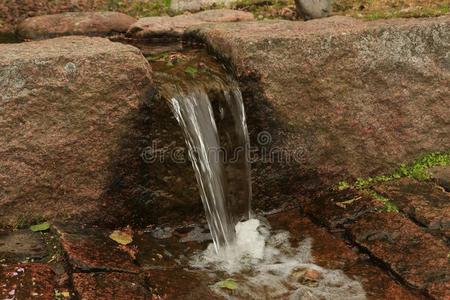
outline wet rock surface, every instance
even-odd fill
[[[422,290],[435,299],[445,299],[449,297],[450,277],[450,271],[448,267],[448,259],[449,247],[440,240],[430,234],[425,232],[410,220],[404,218],[400,213],[376,213],[369,215],[353,224],[350,231],[356,243],[368,250],[371,254],[388,265],[391,269],[410,285]]]
[[[45,264],[33,263],[28,263],[13,265],[5,265],[0,263],[0,299],[36,299],[51,300],[55,299],[54,295],[54,291],[57,287],[55,280],[55,275],[51,267]]]
[[[349,276],[353,276],[359,279],[363,286],[368,299],[422,299],[422,297],[416,293],[409,291],[400,285],[392,278],[381,269],[374,265],[366,255],[346,244],[344,240],[339,239],[296,212],[276,214],[268,218],[274,228],[288,228],[294,242],[299,242],[304,239],[309,237],[313,239],[312,244],[312,253],[315,263],[322,267],[332,269],[341,269]]]
[[[387,212],[388,208],[384,198],[380,199],[373,192],[367,191],[344,190],[345,191],[326,194],[315,200],[301,200],[302,208],[316,223],[323,225],[340,237],[358,246],[362,253],[366,253],[380,264],[391,270],[400,281],[434,299],[447,299],[449,286],[448,259],[447,254],[450,249],[440,234],[436,235],[429,234],[429,229],[414,222],[400,212]],[[408,191],[414,191],[413,195],[406,193],[395,194],[405,201],[421,200],[420,196],[433,197],[432,187],[429,194],[423,191],[428,189],[434,184],[419,182],[406,178],[382,184],[385,186],[398,187],[411,182]],[[431,203],[421,202],[423,211],[437,209]],[[398,205],[401,211],[403,206],[393,198],[388,199]],[[421,190],[425,194],[420,194]]]
[[[151,68],[138,49],[101,38],[77,37],[62,37],[43,41],[0,45],[0,103],[2,108],[0,112],[0,166],[0,183],[2,187],[0,194],[0,225],[5,226],[14,226],[20,221],[30,222],[36,218],[49,220],[55,217],[83,219],[90,222],[106,223],[118,216],[126,217],[133,209],[120,210],[124,205],[125,195],[130,193],[130,181],[134,184],[141,161],[139,139],[146,127],[137,124],[146,116],[144,101],[146,92],[151,86]]]
[[[82,229],[75,227],[71,227],[57,226],[57,230],[60,236],[61,244],[73,269],[77,272],[86,272],[113,271],[133,273],[138,273],[139,269],[134,263],[132,257],[127,253],[119,248],[119,246],[107,236],[112,232],[94,228],[86,229]]]
[[[5,260],[9,262],[20,262],[26,260],[35,260],[41,259],[48,254],[46,247],[40,233],[34,233],[28,230],[13,231],[15,232],[0,231],[0,257]]]
[[[450,235],[450,194],[435,184],[430,182],[419,182],[408,178],[403,179],[378,185],[374,189],[382,195],[387,197],[402,211],[408,215],[412,219],[434,232],[440,233],[449,239]]]
[[[151,291],[146,288],[142,279],[138,275],[122,273],[77,273],[73,274],[73,281],[74,289],[81,299],[88,300],[99,300],[122,299],[133,299],[140,300],[151,299]]]
[[[360,218],[361,218],[370,213],[385,209],[384,208],[383,204],[373,198],[358,191],[347,191],[339,193],[337,192],[331,193],[327,193],[315,199],[301,198],[300,203],[303,211],[312,218],[313,218],[319,223],[324,225],[331,230],[335,232],[344,231],[355,221]]]
[[[181,269],[177,269],[175,270],[149,270],[145,272],[148,277],[149,284],[154,292],[156,294],[164,298],[171,299],[184,299],[188,300],[205,299],[221,299],[223,298],[214,294],[208,286],[214,283],[214,281],[207,277],[199,275],[198,272],[191,272]]]
[[[253,167],[255,200],[270,203],[277,207],[293,194],[304,194],[309,191],[317,191],[319,186],[330,186],[343,179],[365,177],[390,171],[402,162],[412,160],[427,152],[445,150],[450,146],[448,118],[442,108],[449,97],[447,86],[450,79],[445,57],[448,50],[449,16],[437,18],[364,22],[345,17],[334,17],[306,22],[272,21],[212,24],[201,25],[188,30],[186,37],[204,41],[213,51],[227,61],[239,78],[244,96],[252,145],[266,150],[277,149],[291,156],[292,160],[269,159],[270,164],[259,161]],[[261,132],[269,132],[269,142],[259,139]]]
[[[188,27],[206,23],[223,22],[227,22],[250,21],[254,19],[253,14],[251,13],[241,11],[225,9],[218,9],[216,10],[208,10],[193,14],[180,15],[173,17],[148,17],[140,19],[129,28],[127,35],[136,38],[154,38],[163,37],[165,38],[170,37],[179,38]]]
[[[71,270],[68,274],[57,270],[48,263],[31,263],[19,264],[0,262],[0,295],[8,298],[13,288],[15,295],[21,295],[26,299],[39,295],[41,299],[53,299],[57,296],[67,298],[73,295],[87,300],[102,299],[224,299],[220,294],[216,294],[212,288],[219,281],[231,276],[237,280],[245,280],[238,275],[215,274],[191,266],[190,260],[196,251],[203,251],[210,240],[181,242],[196,228],[191,226],[166,229],[171,235],[158,235],[156,231],[135,231],[132,243],[128,246],[135,249],[135,259],[108,236],[113,230],[95,227],[84,228],[84,226],[73,224],[57,224],[51,227],[59,236],[59,243],[66,259],[64,270]],[[317,266],[331,270],[342,270],[346,275],[360,282],[368,299],[423,299],[422,295],[399,283],[360,249],[347,243],[341,236],[335,235],[315,224],[296,210],[269,215],[268,219],[274,230],[289,230],[293,246],[311,238],[311,253]],[[419,269],[429,279],[424,285],[427,291],[432,289],[432,295],[437,299],[445,299],[442,281],[431,279],[437,272],[442,280],[444,264],[440,266],[427,264],[429,270]],[[297,277],[305,286],[314,286],[323,276],[321,272],[313,268],[297,270],[291,275]],[[399,254],[386,256],[376,248],[368,247],[369,251],[388,264],[393,263],[391,257],[400,257],[400,250],[404,254],[413,255],[407,248],[395,249]],[[410,284],[409,277],[414,275],[414,284],[420,281],[420,274],[412,269],[404,270],[398,274]],[[355,235],[370,229],[364,223],[355,227]],[[371,239],[370,243],[379,243],[383,249],[382,241]],[[434,241],[426,240],[428,246]],[[433,248],[438,253],[443,249]],[[383,219],[384,225],[389,223]],[[399,247],[404,244],[402,239]]]
[[[60,14],[48,15],[27,18],[18,25],[17,30],[20,37],[24,39],[35,40],[51,38],[61,36],[74,35],[97,36],[107,36],[126,32],[129,26],[137,20],[125,14],[114,12],[69,12]]]

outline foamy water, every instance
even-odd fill
[[[197,255],[192,261],[192,266],[212,273],[224,273],[231,278],[236,281],[238,287],[234,290],[226,290],[214,284],[211,288],[218,294],[228,299],[346,299],[355,300],[366,299],[364,289],[359,282],[348,277],[340,270],[332,270],[323,268],[315,264],[311,252],[314,241],[310,238],[305,239],[295,248],[289,244],[289,233],[285,231],[273,231],[266,222],[256,219],[251,219],[245,222],[241,222],[236,225],[236,243],[217,252],[212,244],[204,252]]]

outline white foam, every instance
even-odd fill
[[[212,290],[228,299],[319,299],[344,299],[359,300],[366,299],[364,290],[360,283],[347,277],[342,271],[325,269],[315,264],[311,252],[313,240],[309,238],[305,239],[295,249],[289,244],[289,233],[285,231],[271,231],[268,225],[257,219],[253,219],[236,224],[236,240],[234,244],[216,253],[212,244],[202,253],[194,258],[192,265],[197,268],[201,268],[210,272],[219,273],[226,272],[238,281],[238,289],[231,291],[225,290],[217,286],[212,286]],[[319,279],[312,282],[305,281],[305,274],[307,270],[320,274]]]

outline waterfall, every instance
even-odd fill
[[[236,238],[235,227],[237,223],[250,217],[251,201],[251,189],[249,157],[249,138],[242,96],[237,84],[233,82],[229,84],[217,79],[216,90],[212,91],[199,84],[193,84],[184,90],[178,86],[177,93],[172,95],[169,101],[173,112],[183,131],[188,147],[189,155],[194,169],[207,219],[213,240],[216,252],[232,244]]]

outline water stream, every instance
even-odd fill
[[[209,245],[205,251],[198,252],[190,258],[190,267],[210,274],[215,279],[232,276],[239,282],[239,290],[224,289],[221,282],[210,287],[218,294],[229,299],[365,299],[365,293],[360,283],[349,278],[341,270],[328,270],[314,264],[312,253],[312,239],[308,238],[295,247],[291,246],[289,232],[281,230],[274,231],[264,218],[253,216],[251,212],[251,182],[249,158],[250,145],[242,96],[237,84],[221,70],[200,63],[193,66],[193,60],[181,57],[166,57],[160,62],[157,75],[161,88],[160,92],[168,102],[183,132],[198,185],[213,243]],[[200,238],[199,242],[204,241],[203,231],[193,230],[192,237],[186,236],[185,241],[195,241],[195,234]]]
[[[235,84],[226,86],[221,82],[217,83],[222,89],[211,98],[205,88],[199,85],[191,87],[189,91],[181,90],[170,99],[170,105],[175,116],[183,130],[189,151],[189,156],[192,162],[216,252],[233,244],[236,236],[234,227],[237,223],[250,217],[251,190],[250,179],[250,167],[247,159],[249,146],[249,141],[243,104],[241,93]]]

